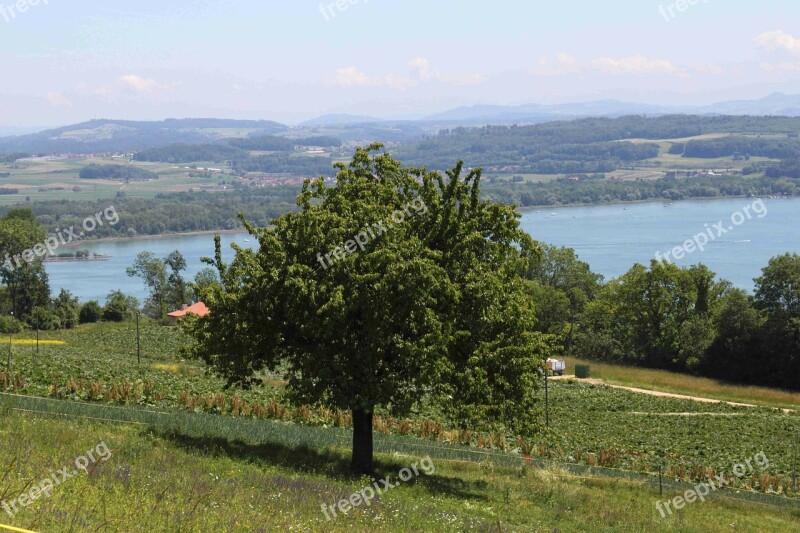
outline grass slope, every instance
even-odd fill
[[[216,440],[162,435],[135,427],[119,427],[88,421],[63,421],[25,416],[0,410],[0,499],[14,499],[29,483],[36,482],[103,441],[113,453],[108,460],[57,487],[50,498],[40,498],[14,518],[0,514],[0,523],[42,532],[81,531],[335,531],[591,531],[595,532],[684,531],[800,531],[800,513],[786,509],[714,500],[690,505],[672,517],[661,518],[655,507],[656,500],[670,498],[635,483],[576,477],[558,470],[519,469],[435,459],[435,473],[421,476],[388,491],[373,502],[327,522],[320,506],[333,503],[373,483],[369,478],[354,478],[347,474],[347,454],[340,449],[233,444]],[[393,476],[423,457],[379,454],[379,474]]]

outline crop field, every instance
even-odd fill
[[[711,472],[730,472],[732,465],[763,451],[770,460],[770,468],[738,482],[740,487],[763,492],[793,493],[791,473],[800,442],[800,415],[769,408],[748,408],[650,396],[567,380],[549,383],[549,430],[528,441],[509,435],[485,434],[451,428],[434,410],[425,410],[413,418],[399,419],[380,412],[375,421],[377,435],[414,437],[445,444],[464,445],[529,455],[561,462],[653,473],[661,467],[670,479],[699,480]],[[202,363],[181,359],[180,348],[186,341],[179,330],[145,322],[142,328],[142,365],[136,361],[135,325],[129,323],[88,325],[75,330],[42,334],[38,355],[30,332],[16,336],[11,343],[11,373],[0,372],[0,390],[16,394],[85,402],[95,405],[127,406],[173,413],[184,412],[215,414],[223,419],[274,420],[309,426],[350,428],[350,414],[321,406],[294,406],[285,401],[282,375],[262,375],[263,386],[252,390],[224,389],[224,380],[207,373]],[[530,414],[545,423],[544,391],[540,391],[542,400],[538,411]],[[8,346],[0,343],[0,351],[6,359]]]
[[[85,180],[78,177],[81,169],[90,164],[129,164],[127,160],[97,157],[81,157],[83,158],[22,160],[12,164],[0,164],[0,174],[11,174],[0,179],[0,187],[18,189],[18,195],[0,195],[0,205],[23,203],[29,198],[31,202],[54,200],[94,200],[115,197],[117,193],[123,192],[128,196],[144,198],[151,198],[160,193],[186,191],[204,186],[219,186],[221,181],[228,182],[235,178],[228,175],[218,174],[211,178],[189,177],[191,170],[182,165],[136,162],[130,164],[140,168],[159,174],[158,180],[125,183],[121,181],[109,180]],[[203,168],[221,168],[219,164],[205,163],[197,163],[196,166]]]

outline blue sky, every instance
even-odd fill
[[[291,123],[325,113],[353,113],[389,117],[416,117],[461,105],[479,104],[559,103],[607,98],[665,104],[705,104],[727,99],[758,98],[776,91],[800,93],[800,23],[797,0],[746,1],[742,0],[645,0],[532,2],[528,1],[340,0],[341,11],[334,2],[314,0],[196,0],[158,1],[42,0],[19,13],[13,0],[0,0],[0,126],[48,126],[98,118],[153,119],[194,116],[272,119]]]

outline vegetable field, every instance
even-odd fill
[[[574,463],[652,473],[661,468],[668,479],[700,480],[716,473],[730,473],[733,466],[763,451],[770,461],[770,467],[738,481],[741,487],[765,492],[792,493],[791,472],[800,448],[800,415],[767,408],[748,408],[642,395],[602,386],[566,381],[551,383],[549,398],[551,429],[526,441],[511,435],[483,434],[448,426],[435,411],[423,408],[416,416],[402,419],[383,413],[374,420],[378,436],[405,436],[458,445],[469,445]],[[350,414],[317,406],[291,405],[285,398],[281,375],[262,375],[263,387],[248,391],[224,388],[224,380],[208,374],[202,363],[181,358],[181,346],[186,340],[179,330],[145,322],[142,327],[142,364],[137,364],[135,325],[126,323],[83,326],[75,330],[43,334],[37,355],[35,343],[11,343],[11,372],[0,372],[0,390],[16,394],[171,412],[201,412],[246,420],[266,419],[336,428],[350,428]],[[544,392],[539,409],[529,415],[544,420]],[[30,332],[19,335],[18,340],[31,339]],[[0,350],[9,349],[0,340]]]

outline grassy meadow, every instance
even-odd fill
[[[559,469],[513,468],[480,463],[432,458],[436,470],[430,475],[422,474],[383,493],[371,502],[328,521],[320,510],[374,483],[370,478],[355,478],[347,473],[348,459],[345,449],[254,445],[158,433],[138,426],[105,424],[87,420],[63,420],[35,417],[6,409],[0,411],[0,499],[14,499],[29,487],[104,441],[112,455],[54,489],[50,498],[41,497],[14,517],[1,513],[0,523],[36,532],[107,531],[171,531],[194,532],[221,531],[377,531],[596,532],[690,531],[723,532],[800,531],[798,510],[718,499],[688,505],[678,514],[662,518],[654,505],[675,495],[632,482],[575,476]],[[396,482],[399,470],[423,459],[423,454],[407,455],[378,453],[378,473]]]

